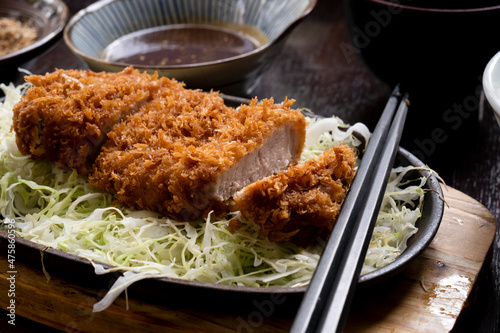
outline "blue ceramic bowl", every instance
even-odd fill
[[[69,22],[64,32],[64,39],[69,48],[86,62],[90,69],[97,71],[110,71],[117,72],[130,65],[138,69],[183,81],[189,88],[206,88],[222,86],[238,81],[259,70],[278,54],[280,44],[297,24],[314,9],[317,0],[275,0],[271,1],[251,0],[195,0],[191,1],[179,0],[104,0],[94,4],[76,14]],[[133,62],[129,59],[109,58],[109,46],[125,39],[131,40],[137,36],[152,36],[173,30],[192,29],[196,27],[228,31],[238,36],[242,36],[251,31],[259,33],[250,35],[256,43],[255,47],[251,50],[217,59],[202,60],[192,63],[181,63],[161,61],[153,64]],[[156,35],[155,44],[163,59],[174,58],[172,54],[175,43],[160,35]],[[119,53],[135,52],[140,55],[144,48],[151,50],[151,45],[145,47],[143,41],[117,49]],[[217,51],[219,46],[209,45],[210,51]],[[199,38],[197,43],[204,43],[207,39]],[[177,47],[182,49],[183,43],[177,42]]]

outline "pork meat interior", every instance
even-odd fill
[[[286,242],[291,241],[301,244],[308,244],[314,242],[319,237],[327,238],[335,223],[343,201],[354,176],[356,156],[351,148],[344,144],[324,152],[320,156],[258,181],[249,185],[234,195],[236,209],[240,211],[243,217],[254,222],[260,226],[259,234],[263,237],[278,242]]]
[[[257,180],[277,172],[297,162],[304,146],[306,121],[304,116],[298,111],[290,108],[294,101],[288,100],[276,105],[273,100],[265,100],[259,103],[255,100],[249,105],[243,105],[238,109],[228,107],[217,93],[209,93],[193,90],[186,90],[184,98],[159,98],[141,108],[140,112],[130,116],[114,128],[108,135],[109,139],[96,160],[89,178],[90,183],[106,192],[113,193],[118,202],[140,209],[147,209],[160,212],[178,220],[189,221],[205,215],[212,210],[221,215],[228,209],[227,202],[236,191]]]

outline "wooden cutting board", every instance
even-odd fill
[[[423,254],[413,261],[397,276],[377,285],[358,289],[346,327],[345,332],[449,332],[455,324],[459,315],[466,306],[468,297],[475,283],[494,237],[496,228],[494,218],[486,208],[468,196],[452,188],[443,188],[447,205],[440,228],[435,238]],[[296,310],[276,315],[276,309],[282,300],[278,297],[272,301],[255,303],[253,310],[235,315],[219,313],[210,308],[210,300],[196,299],[196,295],[187,295],[195,302],[206,304],[207,311],[182,310],[130,298],[120,297],[104,312],[92,313],[92,306],[105,291],[83,287],[53,276],[48,279],[41,270],[25,265],[19,257],[16,262],[15,287],[15,314],[67,332],[280,332],[287,332],[291,326]],[[10,283],[7,264],[1,266],[0,287],[0,303],[5,310],[11,299],[8,294]],[[6,253],[0,253],[1,262],[7,263]]]

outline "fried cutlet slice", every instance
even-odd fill
[[[345,145],[341,145],[327,151],[315,158],[249,185],[234,195],[236,206],[244,218],[252,221],[260,226],[259,235],[272,241],[281,242],[293,241],[303,245],[313,242],[318,236],[327,237],[332,230],[349,186],[355,174],[354,166],[356,158],[352,149]]]
[[[26,155],[31,154],[32,159],[45,159],[54,162],[57,166],[67,168],[76,168],[79,173],[86,174],[90,171],[90,167],[106,139],[106,135],[114,125],[129,115],[134,113],[157,95],[167,95],[184,90],[183,84],[174,81],[140,72],[130,67],[119,73],[96,73],[91,71],[69,70],[60,70],[42,75],[33,75],[25,77],[32,85],[14,108],[13,129],[16,134],[16,140],[19,150]]]
[[[206,93],[198,91],[189,91],[193,96],[182,99],[167,98],[158,99],[144,107],[141,112],[129,117],[110,132],[108,140],[96,161],[89,177],[90,183],[103,191],[115,194],[117,202],[136,208],[157,211],[181,221],[190,221],[205,215],[210,211],[222,212],[226,209],[224,205],[234,193],[250,183],[279,171],[298,160],[304,146],[306,120],[300,112],[290,108],[293,101],[287,100],[280,104],[274,104],[273,100],[265,100],[259,104],[255,99],[250,105],[243,105],[238,109],[227,107],[217,93]],[[197,100],[197,103],[189,103],[185,100]]]

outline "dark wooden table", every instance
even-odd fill
[[[275,60],[256,82],[247,82],[238,89],[221,87],[221,91],[246,97],[274,97],[277,102],[287,97],[296,99],[295,107],[306,107],[322,115],[337,115],[349,123],[362,122],[373,128],[392,89],[380,81],[368,71],[355,54],[346,52],[350,42],[344,16],[342,0],[320,0],[313,13],[296,28],[286,43],[279,58]],[[498,222],[500,218],[500,129],[487,102],[482,118],[474,124],[474,135],[470,136],[458,155],[447,154],[448,150],[437,148],[425,156],[425,162],[440,174],[448,185],[476,199],[490,211]],[[471,298],[471,306],[464,313],[457,331],[472,332],[500,332],[500,237],[497,223],[497,232],[491,254],[491,261],[486,261],[484,271]],[[61,38],[51,49],[22,66],[33,73],[40,74],[59,68],[65,69],[86,68],[85,64],[71,54]],[[6,324],[6,316],[2,312],[0,330],[4,332],[50,332],[55,331],[19,317],[15,327]],[[416,144],[416,137],[403,137],[402,146],[416,153],[422,148]],[[94,1],[66,0],[72,14]],[[3,77],[1,81],[23,82],[22,74],[11,77]]]

